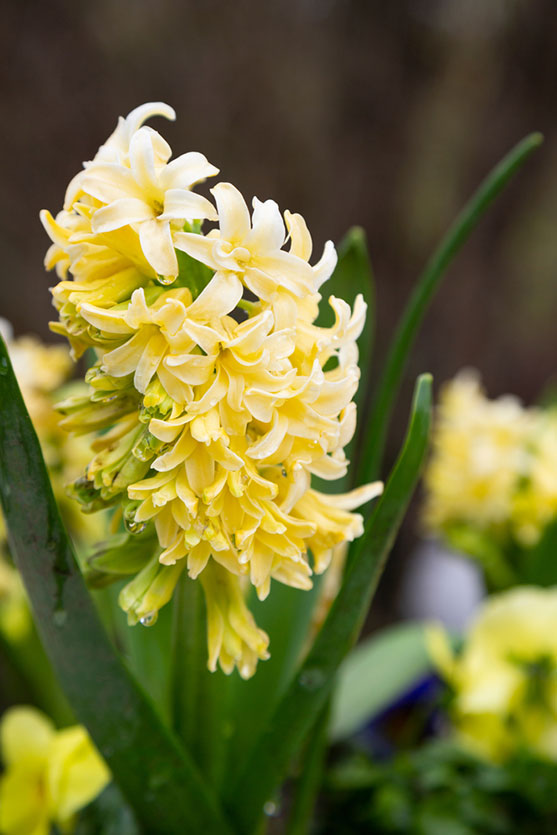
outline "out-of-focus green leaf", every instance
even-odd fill
[[[331,740],[336,741],[355,732],[408,690],[417,680],[432,668],[426,647],[423,625],[415,623],[403,623],[381,631],[357,645],[343,662],[336,680],[330,729]]]
[[[85,725],[145,831],[172,834],[185,831],[227,833],[229,829],[215,798],[178,742],[163,725],[153,706],[116,654],[101,624],[78,567],[72,547],[60,519],[37,438],[26,410],[4,343],[0,339],[0,496],[7,525],[10,548],[25,584],[42,641],[61,685],[78,720]]]
[[[382,496],[370,518],[354,552],[342,585],[324,624],[306,658],[299,667],[236,780],[230,780],[227,800],[233,819],[241,832],[253,833],[263,812],[263,807],[283,778],[331,691],[338,667],[358,636],[389,553],[420,474],[428,443],[431,413],[431,377],[424,374],[417,383],[410,424],[404,445]]]
[[[546,587],[557,585],[557,519],[547,526],[536,546],[526,551],[522,558],[524,575],[523,582]]]
[[[430,304],[450,264],[479,222],[489,206],[529,156],[544,141],[541,134],[533,133],[516,145],[491,171],[457,217],[426,265],[404,310],[391,343],[384,369],[375,393],[369,421],[366,430],[362,453],[358,458],[357,483],[364,483],[379,477],[390,415],[401,384],[403,374],[411,349]]]

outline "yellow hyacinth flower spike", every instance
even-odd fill
[[[235,185],[220,182],[210,190],[215,203],[192,192],[193,186],[218,172],[200,153],[187,153],[170,162],[171,150],[160,135],[141,123],[146,116],[170,114],[162,105],[148,105],[119,122],[118,142],[111,139],[70,185],[63,214],[55,229],[49,216],[42,215],[54,243],[47,260],[65,279],[52,291],[63,330],[78,354],[87,344],[93,346],[99,360],[88,370],[89,395],[66,399],[60,406],[63,426],[75,434],[98,431],[92,458],[73,491],[87,511],[119,503],[130,538],[121,554],[136,554],[131,541],[145,542],[144,560],[114,558],[111,572],[135,575],[119,595],[130,623],[154,624],[159,608],[169,600],[183,570],[202,583],[207,605],[209,665],[251,676],[258,660],[268,657],[268,637],[257,628],[244,600],[250,583],[263,601],[275,580],[301,589],[311,589],[313,574],[325,572],[336,548],[362,534],[364,521],[354,510],[382,492],[378,482],[333,498],[312,488],[312,476],[334,481],[346,474],[348,463],[343,449],[356,431],[355,395],[359,379],[357,340],[365,323],[366,306],[360,295],[351,306],[332,295],[329,300],[335,320],[331,327],[316,326],[322,287],[337,265],[334,245],[328,242],[319,261],[311,265],[312,239],[301,215],[280,211],[275,201],[254,199],[252,213]],[[203,220],[216,221],[216,226],[204,234]]]

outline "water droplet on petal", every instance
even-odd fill
[[[141,618],[140,621],[141,625],[148,627],[152,626],[156,623],[158,616],[158,612],[150,612]]]

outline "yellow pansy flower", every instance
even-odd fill
[[[77,812],[89,803],[100,793],[110,780],[109,771],[94,747],[84,728],[77,726],[57,731],[49,719],[32,707],[15,707],[5,713],[0,724],[1,757],[5,771],[0,777],[0,834],[5,835],[48,835],[52,824],[56,824],[65,832],[70,832]]]
[[[85,473],[75,484],[74,494],[89,512],[121,500],[124,522],[138,543],[145,541],[145,559],[119,571],[115,554],[113,574],[136,573],[119,597],[130,623],[154,623],[159,608],[168,601],[183,569],[204,585],[208,617],[209,665],[251,676],[258,658],[267,658],[267,637],[257,628],[242,599],[250,582],[262,600],[269,594],[272,579],[303,589],[311,588],[312,575],[326,570],[334,548],[362,534],[362,516],[351,511],[382,492],[379,482],[333,498],[311,488],[312,475],[331,480],[345,475],[348,464],[344,451],[356,428],[354,397],[359,378],[357,339],[365,323],[366,303],[358,296],[353,309],[340,298],[329,298],[336,320],[330,328],[317,327],[321,286],[331,275],[337,262],[334,247],[329,241],[319,262],[311,266],[312,239],[301,215],[280,212],[276,202],[254,200],[252,216],[240,192],[230,183],[218,183],[212,191],[217,207],[191,192],[191,186],[218,171],[200,154],[186,154],[169,163],[170,150],[160,135],[140,123],[157,112],[153,105],[120,122],[119,131],[70,185],[60,229],[46,216],[42,217],[58,245],[49,258],[65,278],[53,292],[61,323],[77,354],[86,344],[94,346],[99,359],[86,375],[91,392],[62,402],[63,426],[76,434],[101,430]],[[202,218],[217,219],[217,227],[204,236]],[[153,531],[160,548],[153,554]]]
[[[510,591],[490,597],[480,610],[467,633],[462,650],[456,655],[442,627],[432,627],[429,634],[430,652],[442,675],[454,690],[453,719],[459,737],[481,754],[491,759],[501,761],[522,749],[557,762],[557,588],[518,587]]]

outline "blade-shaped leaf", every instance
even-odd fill
[[[186,831],[229,832],[216,800],[179,744],[161,722],[153,706],[116,654],[100,622],[79,570],[72,548],[59,516],[38,441],[21,396],[4,343],[0,339],[0,495],[9,533],[9,542],[30,599],[38,629],[59,681],[79,721],[86,726],[145,830],[149,832],[173,833]]]
[[[460,213],[427,263],[404,310],[391,343],[383,371],[374,395],[372,409],[363,440],[363,453],[359,456],[356,483],[360,484],[371,481],[379,476],[390,415],[401,383],[403,374],[411,349],[433,297],[450,264],[479,222],[490,205],[529,156],[543,141],[541,134],[535,133],[526,137],[502,159],[488,175]]]
[[[341,665],[335,686],[330,729],[330,739],[337,740],[350,735],[376,716],[412,687],[414,683],[431,669],[432,665],[427,650],[423,625],[416,623],[403,623],[383,630],[358,644]]]
[[[431,412],[431,377],[424,374],[417,383],[410,424],[404,446],[387,484],[384,494],[373,512],[355,549],[342,586],[323,626],[305,660],[298,669],[237,779],[231,782],[227,803],[240,831],[253,833],[262,813],[264,803],[270,799],[276,787],[284,777],[290,763],[316,719],[333,685],[335,674],[342,660],[357,638],[366,615],[386,560],[420,474],[427,447]]]

